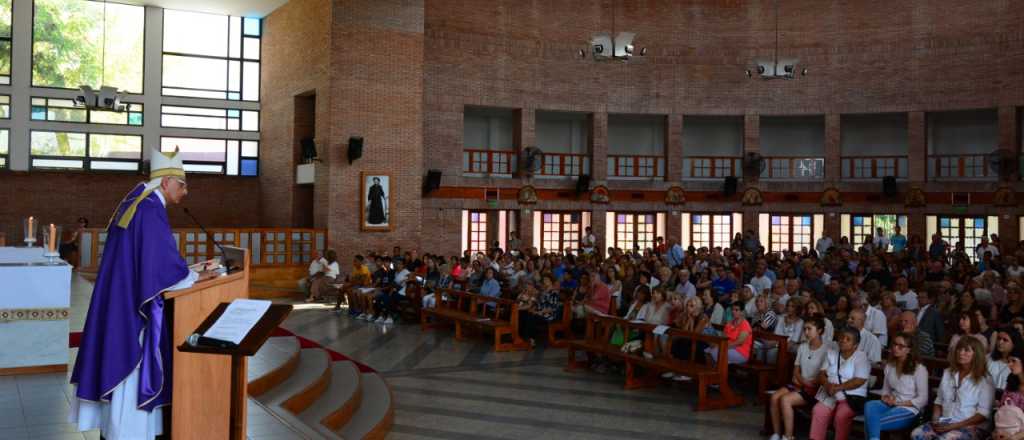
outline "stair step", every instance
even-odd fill
[[[376,373],[362,373],[362,398],[358,409],[347,424],[336,432],[344,439],[383,439],[390,428],[393,416],[391,392],[381,376]]]
[[[292,336],[270,337],[260,350],[249,360],[247,369],[248,391],[251,396],[257,396],[278,385],[291,376],[298,364],[300,351],[300,347],[298,339]]]
[[[295,399],[303,400],[302,404],[307,405],[322,396],[323,389],[317,390],[317,388],[324,385],[325,377],[328,386],[331,376],[331,363],[327,352],[319,348],[308,348],[300,350],[299,362],[292,375],[279,385],[271,389],[256,399],[267,407],[267,409],[294,429],[301,432],[304,437],[314,439],[324,437],[312,426],[308,425],[288,407],[295,407]],[[307,408],[303,405],[300,411]]]
[[[361,395],[361,375],[355,363],[348,361],[336,361],[331,364],[332,376],[330,385],[323,395],[307,409],[298,415],[305,425],[313,427],[325,437],[330,438],[339,438],[333,430],[342,426],[349,421],[359,406]]]

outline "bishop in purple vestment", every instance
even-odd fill
[[[116,209],[107,228],[107,237],[85,324],[83,336],[70,382],[77,385],[71,418],[81,430],[100,429],[105,438],[150,438],[161,433],[160,408],[171,403],[172,353],[171,329],[164,324],[162,291],[187,287],[199,277],[188,268],[180,254],[169,225],[166,207],[168,203],[178,204],[187,193],[185,175],[180,157],[175,153],[154,152],[149,182],[140,183],[124,198]]]

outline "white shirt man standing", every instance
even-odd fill
[[[909,289],[909,285],[907,280],[905,277],[901,277],[896,280],[896,289],[895,298],[897,303],[903,310],[910,311],[916,311],[919,307],[918,296],[914,291]]]
[[[815,249],[818,254],[819,258],[823,257],[827,252],[833,245],[833,241],[828,235],[824,235],[816,241]]]

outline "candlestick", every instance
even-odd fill
[[[28,229],[27,236],[31,238],[35,237],[34,230],[34,219],[31,215],[28,219]]]
[[[49,226],[49,231],[48,250],[53,253],[56,249],[56,227],[52,222]]]

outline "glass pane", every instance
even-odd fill
[[[86,134],[82,133],[52,132],[40,131],[33,131],[31,134],[31,154],[35,156],[67,156],[84,157],[86,152]]]
[[[184,161],[191,162],[224,162],[225,158],[226,140],[190,138],[179,138],[165,137],[161,139],[161,151],[174,151],[175,147],[179,147]]]
[[[258,131],[259,127],[259,113],[256,111],[242,111],[242,122],[241,127],[243,131]]]
[[[249,157],[258,157],[258,141],[241,141],[242,151],[242,156]]]
[[[256,18],[244,18],[244,34],[248,36],[260,36],[261,31],[260,26],[260,19]]]
[[[141,159],[142,149],[142,136],[116,135],[93,134],[89,136],[90,145],[89,152],[90,157],[99,158],[124,159]]]
[[[94,161],[90,161],[90,169],[97,170],[129,171],[137,171],[139,166],[138,162],[105,161]]]
[[[238,141],[227,141],[227,175],[238,175],[238,154],[239,150]]]
[[[9,84],[9,79],[11,64],[11,40],[0,40],[0,75],[7,76],[7,80],[2,82],[5,84]]]
[[[221,91],[226,90],[226,77],[227,61],[222,59],[215,59],[170,55],[164,54],[163,59],[163,87],[176,87],[198,89],[209,91]]]
[[[12,7],[12,0],[0,0],[0,37],[11,37]]]
[[[164,28],[163,43],[164,51],[198,55],[217,56],[223,57],[228,55],[228,16],[164,9]]]
[[[90,115],[90,122],[95,123],[117,124],[124,125],[128,123],[128,113],[124,112],[98,111],[92,111]]]
[[[77,0],[35,0],[33,42],[32,83],[36,86],[75,88],[82,84],[98,89],[100,85],[106,85],[134,93],[142,93],[144,7]]]
[[[0,154],[7,155],[9,150],[8,144],[9,145],[9,129],[0,129]]]
[[[83,161],[79,160],[69,160],[47,159],[35,159],[31,162],[33,167],[46,168],[78,169],[83,168]]]
[[[244,52],[244,59],[260,60],[260,39],[256,38],[244,38],[243,44]]]
[[[244,62],[243,67],[242,94],[242,100],[253,101],[257,101],[259,98],[259,88],[260,74],[259,69],[260,67],[258,62]]]
[[[233,16],[229,18],[230,23],[229,36],[229,56],[233,58],[241,58],[241,18]]]
[[[254,159],[241,159],[241,176],[258,176],[258,160]]]
[[[223,173],[223,166],[219,165],[205,164],[183,164],[186,172],[213,173]]]
[[[163,114],[161,118],[161,124],[165,127],[175,127],[192,128],[207,129],[226,130],[226,119],[222,117],[187,116],[168,114]]]

